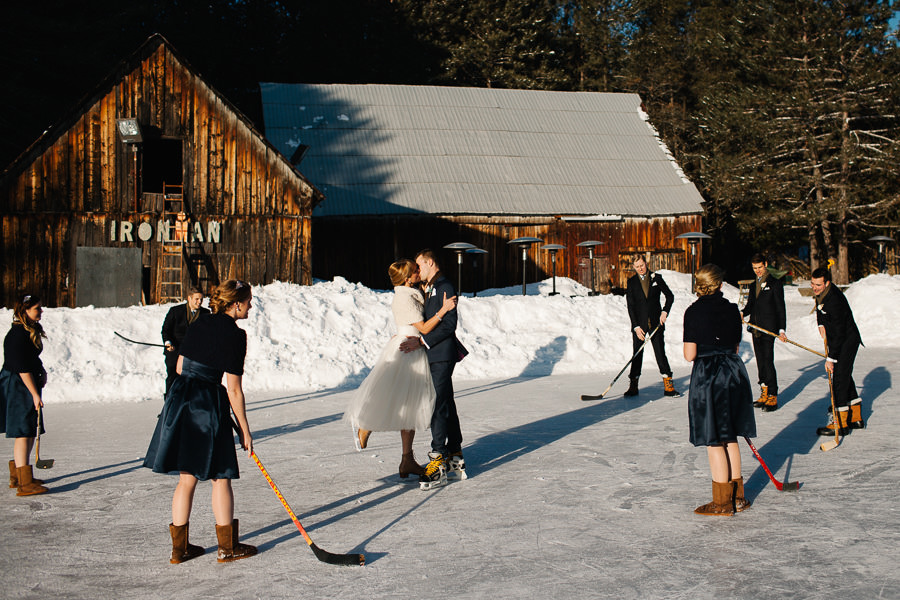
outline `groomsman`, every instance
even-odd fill
[[[861,337],[848,302],[842,291],[831,283],[831,272],[823,268],[817,268],[811,274],[811,285],[815,298],[818,329],[828,348],[827,357],[825,365],[826,371],[832,375],[832,387],[837,415],[837,423],[832,416],[832,422],[816,430],[819,435],[833,436],[835,427],[839,427],[839,435],[847,435],[854,429],[861,429],[866,427],[861,415],[861,404],[852,375],[856,355],[861,344]]]
[[[748,301],[742,312],[744,317],[749,316],[749,323],[776,333],[782,342],[786,342],[786,315],[783,286],[781,282],[769,273],[767,260],[758,252],[751,257],[751,266],[756,277],[755,281],[749,292]],[[758,373],[758,380],[761,390],[760,397],[753,405],[766,411],[777,411],[777,396],[778,392],[777,375],[774,362],[774,346],[775,338],[752,327],[747,328],[751,332]]]
[[[682,395],[675,389],[672,377],[672,372],[665,353],[664,334],[664,325],[674,300],[674,295],[659,274],[649,272],[644,255],[638,254],[633,259],[633,264],[636,274],[627,280],[626,301],[631,324],[633,343],[633,352],[637,355],[632,362],[629,375],[630,385],[624,396],[634,396],[639,393],[638,383],[642,367],[643,351],[637,354],[649,334],[658,327],[660,329],[651,337],[651,342],[664,385],[664,396],[678,396]],[[661,306],[661,296],[666,300]]]
[[[165,389],[166,396],[177,375],[176,369],[180,346],[186,334],[188,327],[194,323],[200,314],[209,313],[208,309],[201,306],[204,296],[203,292],[199,288],[191,287],[188,293],[185,304],[176,305],[169,310],[166,316],[161,330],[161,334],[164,344],[164,355],[167,374]]]

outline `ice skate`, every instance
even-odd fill
[[[465,469],[465,461],[461,450],[450,454],[446,462],[447,477],[462,480],[468,479]]]
[[[430,460],[425,469],[425,473],[419,477],[420,489],[425,490],[430,490],[445,485],[447,482],[446,467],[444,459],[441,453],[430,452],[428,455]]]

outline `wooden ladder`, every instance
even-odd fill
[[[163,236],[160,251],[156,290],[156,299],[157,303],[180,302],[184,297],[183,282],[184,268],[184,246],[189,236],[189,225],[184,205],[183,185],[163,184],[163,203],[162,220],[167,224],[168,234]]]

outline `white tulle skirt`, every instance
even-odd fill
[[[376,364],[355,393],[343,418],[354,427],[374,431],[420,430],[429,428],[435,403],[435,392],[426,353],[423,349],[408,353],[399,350],[400,343],[409,335],[419,335],[413,326],[399,327],[398,334],[391,338],[383,350]]]

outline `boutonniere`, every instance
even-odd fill
[[[822,312],[822,314],[828,314],[823,310],[824,304],[818,304],[816,307],[818,311]]]
[[[769,290],[769,286],[767,285],[762,288],[762,291],[766,291]]]

